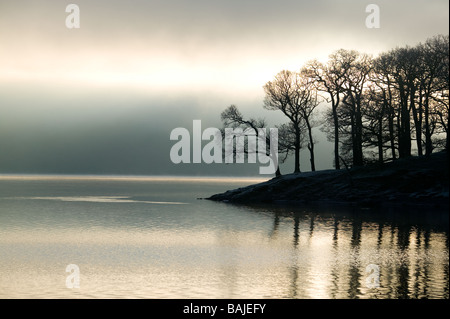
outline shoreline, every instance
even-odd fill
[[[375,164],[352,168],[348,170],[328,170],[284,175],[279,177],[275,177],[268,181],[231,190],[211,196],[206,200],[226,202],[238,204],[255,204],[292,205],[296,206],[309,204],[328,205],[348,205],[366,207],[395,207],[418,206],[430,208],[443,209],[449,207],[449,176],[448,153],[444,151],[425,157],[412,157],[382,164]]]

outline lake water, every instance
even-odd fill
[[[293,298],[448,298],[449,276],[448,213],[426,208],[408,209],[394,208],[380,211],[341,206],[289,207],[239,206],[196,199],[256,182],[248,179],[164,178],[48,177],[44,176],[18,177],[0,176],[0,298]],[[79,272],[79,288],[69,288],[76,273],[65,272],[68,265],[77,265]]]

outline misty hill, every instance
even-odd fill
[[[354,203],[364,205],[403,204],[421,204],[444,207],[448,207],[449,195],[449,173],[448,156],[446,152],[440,152],[427,157],[413,157],[399,160],[381,165],[377,164],[345,170],[330,170],[286,175],[274,178],[265,182],[229,191],[211,196],[209,200],[248,204],[267,203],[294,203],[335,202]]]

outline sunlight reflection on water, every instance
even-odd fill
[[[448,215],[421,211],[412,213],[396,209],[377,212],[345,207],[248,207],[195,200],[219,192],[245,185],[247,181],[228,180],[208,182],[167,180],[78,180],[38,179],[0,180],[0,297],[5,298],[423,298],[448,298]],[[79,265],[81,278],[79,289],[68,289],[65,285],[67,264]],[[375,263],[380,267],[380,287],[372,290],[366,287],[366,266]]]

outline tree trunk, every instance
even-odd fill
[[[297,123],[295,123],[295,151],[295,164],[294,173],[300,173],[300,131],[299,124]]]
[[[393,113],[391,110],[390,112],[388,121],[389,131],[390,146],[392,157],[392,159],[395,160],[397,159],[396,156],[395,140],[394,127],[394,118]]]
[[[447,157],[448,155],[448,131],[450,128],[450,116],[447,115],[447,137],[445,141],[445,148],[447,151]]]
[[[350,116],[351,130],[351,134],[352,152],[352,162],[353,166],[357,166],[356,163],[356,156],[355,154],[357,153],[356,148],[356,130],[355,115],[353,111],[352,112]]]
[[[335,169],[338,170],[340,169],[340,165],[339,148],[339,124],[337,111],[337,107],[333,105],[332,112],[333,110],[334,128],[334,149],[335,165]]]
[[[401,107],[400,111],[399,128],[398,136],[399,134],[399,158],[405,158],[411,156],[411,149],[410,114],[408,107],[408,94],[402,89],[400,84]]]
[[[425,99],[424,107],[425,125],[425,155],[428,156],[432,153],[433,147],[431,137],[430,125],[429,120],[429,99],[428,94],[426,94]]]
[[[355,108],[356,106],[355,113],[355,139],[354,166],[361,166],[364,164],[363,161],[362,135],[362,123],[361,106],[361,102],[359,97],[357,97],[356,103]]]
[[[282,175],[280,171],[280,167],[278,165],[277,167],[277,171],[276,169],[275,175],[276,177],[280,177]]]
[[[395,112],[394,107],[392,104],[392,95],[390,82],[388,82],[388,91],[389,97],[387,101],[385,101],[387,106],[388,112],[388,125],[389,133],[390,147],[392,156],[392,160],[396,160],[395,136],[394,129],[394,122]]]
[[[420,92],[419,103],[418,109],[417,107],[416,109],[414,97],[415,97],[415,89],[411,89],[410,98],[410,107],[412,111],[413,115],[413,117],[416,133],[416,141],[418,153],[419,157],[423,155],[422,140],[422,97]]]
[[[308,131],[309,139],[308,148],[310,152],[310,159],[311,167],[311,171],[315,171],[316,170],[315,167],[314,148],[314,144],[312,132],[312,128],[310,124],[308,119],[306,119],[306,122]]]
[[[383,157],[383,122],[381,117],[379,121],[378,134],[378,144],[378,160],[380,164],[382,164],[384,160]]]
[[[350,111],[351,115],[351,134],[352,148],[353,166],[363,166],[362,145],[362,120],[360,108],[360,101],[358,95],[355,98],[351,92],[349,95],[351,99],[349,106],[351,107]]]

